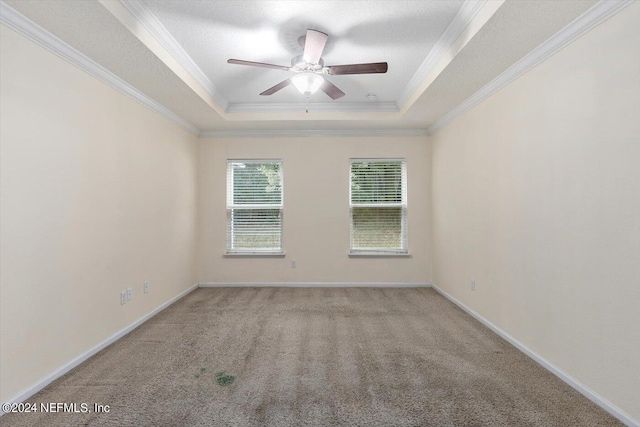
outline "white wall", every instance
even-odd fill
[[[196,138],[183,130],[9,29],[1,26],[1,59],[0,210],[0,294],[1,298],[0,401],[6,401],[194,284],[196,193]],[[119,293],[128,287],[134,287],[134,300],[120,306]],[[143,294],[142,283],[150,281],[151,293]]]
[[[640,4],[636,2],[553,56],[433,136],[433,188],[434,280],[435,284],[632,417],[640,420],[640,55]],[[477,290],[470,291],[470,280],[477,280]]]
[[[366,138],[324,137],[288,138],[221,138],[201,139],[198,155],[199,222],[198,277],[201,282],[384,282],[431,283],[430,219],[430,149],[425,137],[372,137]],[[349,160],[351,158],[393,158],[402,157],[407,158],[409,258],[349,258]],[[284,190],[283,243],[287,258],[225,258],[226,240],[226,160],[230,159],[283,158]],[[290,261],[296,259],[297,268],[291,268]]]

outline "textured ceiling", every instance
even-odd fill
[[[322,91],[312,95],[310,102],[325,102],[340,103],[367,102],[366,94],[377,94],[379,102],[396,102],[411,78],[452,20],[462,4],[462,0],[446,1],[290,1],[244,2],[235,0],[210,2],[187,2],[179,0],[145,0],[145,4],[180,44],[230,103],[300,103],[301,97],[294,87],[289,87],[269,97],[259,96],[259,93],[289,77],[290,73],[281,71],[232,65],[225,63],[229,57],[289,66],[293,57],[303,52],[296,40],[310,28],[325,32],[329,37],[323,56],[326,65],[334,65],[385,61],[389,63],[388,73],[380,75],[332,76],[327,78],[347,94],[342,98],[332,102]]]
[[[426,88],[404,115],[337,115],[322,117],[312,114],[315,107],[325,105],[368,105],[365,96],[371,92],[379,96],[377,102],[396,102],[424,60],[442,45],[441,36],[467,6],[484,2],[439,1],[240,1],[144,0],[140,2],[193,60],[222,97],[232,105],[254,105],[273,110],[271,115],[234,117],[218,112],[155,51],[142,41],[131,26],[126,26],[106,7],[97,0],[3,0],[10,6],[118,76],[146,95],[203,131],[426,129],[528,53],[595,4],[597,0],[506,0]],[[290,87],[271,97],[259,97],[259,92],[286,78],[288,74],[278,70],[258,69],[227,64],[227,57],[287,65],[291,57],[300,52],[296,39],[308,28],[316,28],[330,35],[324,56],[327,64],[388,61],[389,73],[382,75],[360,76],[330,76],[331,80],[348,94],[341,100],[331,103],[322,92],[312,97],[309,121],[304,114],[304,97]],[[283,104],[300,106],[297,118],[276,108]],[[112,0],[111,5],[122,5]]]

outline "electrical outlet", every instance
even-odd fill
[[[297,265],[296,260],[292,260],[291,263],[291,268],[296,268]]]
[[[128,301],[132,300],[133,296],[133,290],[132,288],[128,288],[126,293],[126,297],[127,301]]]
[[[148,282],[144,282],[143,289],[144,293],[148,293],[149,291],[149,284]]]
[[[124,305],[126,303],[127,299],[127,295],[126,291],[122,291],[120,295],[121,301],[121,305]]]
[[[474,291],[475,291],[476,287],[476,283],[475,279],[471,281],[471,290]]]

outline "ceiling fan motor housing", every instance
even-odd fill
[[[317,64],[312,64],[305,62],[302,55],[298,55],[291,60],[291,65],[292,71],[299,72],[322,72],[324,67],[324,62],[322,58],[319,59]]]

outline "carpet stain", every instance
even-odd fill
[[[235,380],[236,377],[233,375],[226,375],[224,370],[216,373],[216,377],[217,381],[218,384],[223,387],[232,384]]]
[[[194,375],[195,378],[200,378],[200,376],[204,374],[206,370],[206,368],[205,367],[201,367],[199,370],[199,372],[195,374]]]

